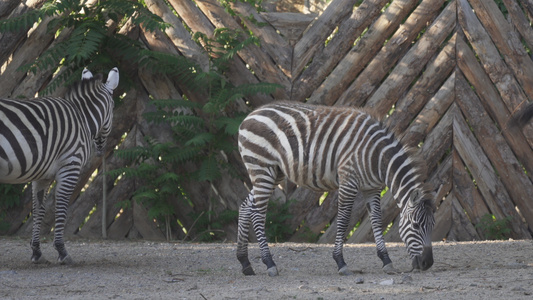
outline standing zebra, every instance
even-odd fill
[[[274,187],[286,177],[297,184],[318,191],[329,191],[339,189],[337,231],[333,255],[341,275],[351,274],[344,260],[342,250],[352,207],[359,192],[364,197],[370,216],[377,248],[377,255],[382,260],[384,272],[393,272],[394,268],[386,250],[382,232],[380,193],[386,184],[393,194],[401,211],[399,229],[402,238],[412,259],[413,268],[425,270],[433,265],[431,234],[434,224],[433,207],[428,188],[422,181],[421,175],[412,156],[383,124],[357,108],[316,106],[289,102],[278,102],[261,107],[250,114],[241,124],[238,138],[239,150],[250,177],[253,188],[240,207],[239,216],[237,257],[241,264],[244,275],[254,275],[248,256],[248,235],[251,221],[258,240],[263,263],[267,266],[269,276],[277,276],[278,272],[268,247],[265,235],[265,219],[268,201]]]
[[[40,227],[45,211],[44,202],[51,183],[55,180],[56,184],[55,200],[56,204],[54,238],[54,247],[59,253],[58,261],[64,265],[73,262],[64,247],[63,234],[66,220],[68,203],[79,178],[81,169],[90,157],[93,141],[98,155],[103,153],[107,137],[111,130],[114,103],[112,96],[113,90],[117,87],[119,79],[118,68],[113,68],[108,75],[107,82],[103,83],[101,74],[95,77],[85,68],[82,74],[82,80],[70,89],[65,99],[52,97],[37,98],[28,101],[0,99],[0,183],[7,183],[11,184],[32,182],[33,202],[33,227],[31,245],[33,252],[31,260],[35,263],[44,261],[40,248]]]

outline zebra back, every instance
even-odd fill
[[[425,196],[428,190],[424,183],[425,172],[413,151],[403,146],[392,131],[370,113],[364,110],[351,107],[337,107],[317,106],[288,102],[276,102],[255,110],[241,124],[239,135],[239,149],[253,181],[255,177],[254,170],[259,170],[257,166],[266,165],[275,166],[292,181],[299,185],[306,186],[315,190],[333,190],[338,188],[340,176],[344,174],[356,177],[360,189],[382,188],[386,185],[396,193],[395,197],[403,206],[409,198],[410,193],[415,190],[421,196]]]

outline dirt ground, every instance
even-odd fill
[[[388,275],[383,272],[373,244],[345,245],[345,258],[351,270],[359,272],[352,276],[339,276],[336,272],[336,265],[331,257],[332,245],[282,243],[270,245],[281,276],[270,278],[266,273],[266,267],[260,262],[258,246],[251,245],[250,256],[257,275],[244,277],[236,257],[236,243],[215,244],[169,243],[139,241],[67,241],[67,248],[75,262],[72,266],[58,265],[55,261],[56,253],[50,242],[42,243],[43,254],[51,263],[35,265],[30,262],[29,240],[0,237],[0,299],[237,299],[533,299],[533,241],[475,242],[462,243],[442,242],[433,244],[435,264],[429,271],[410,273],[410,262],[405,247],[400,244],[388,244],[389,253],[396,268],[407,273]]]

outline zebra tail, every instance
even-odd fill
[[[508,124],[508,127],[512,127],[517,126],[522,127],[527,123],[528,123],[533,116],[533,103],[529,103],[531,104],[527,104],[527,106],[516,113],[511,118]]]

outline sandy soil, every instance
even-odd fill
[[[250,250],[250,256],[257,275],[245,277],[240,271],[240,266],[235,256],[236,244],[200,244],[182,243],[94,241],[71,241],[66,244],[75,262],[72,266],[58,265],[55,261],[56,253],[50,242],[43,244],[43,255],[52,263],[35,265],[30,262],[31,251],[27,240],[0,237],[0,299],[7,299],[257,299],[533,299],[533,241],[478,242],[466,243],[433,243],[435,264],[429,271],[388,275],[381,271],[381,263],[375,254],[374,244],[345,245],[345,257],[350,269],[359,272],[353,276],[339,276],[336,272],[336,265],[331,257],[332,245],[282,243],[270,245],[281,276],[270,278],[266,273],[266,268],[260,261],[258,248],[254,244]],[[410,263],[404,246],[400,244],[388,244],[389,253],[397,269],[407,272],[410,268]]]

